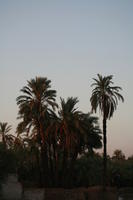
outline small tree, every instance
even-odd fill
[[[123,152],[121,151],[123,150],[116,149],[113,154],[112,159],[115,160],[125,160],[125,156]]]
[[[2,122],[4,123],[0,122],[0,134],[2,138],[2,142],[5,148],[12,143],[13,139],[13,137],[10,133],[9,135],[9,131],[11,130],[11,125],[7,125],[9,124],[6,122]]]

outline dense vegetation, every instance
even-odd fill
[[[66,99],[60,98],[60,105],[57,104],[56,99],[56,91],[51,89],[51,81],[46,78],[40,77],[36,77],[35,79],[31,79],[21,90],[21,94],[17,99],[17,104],[19,108],[18,116],[19,122],[17,127],[16,134],[10,135],[11,126],[6,123],[0,123],[0,132],[2,140],[0,146],[0,173],[1,179],[6,174],[13,172],[18,174],[20,181],[24,184],[30,186],[30,185],[50,187],[73,187],[97,185],[102,184],[103,180],[103,171],[106,171],[105,165],[108,164],[106,175],[106,184],[119,186],[124,183],[132,185],[133,175],[131,170],[133,166],[133,159],[131,158],[126,160],[121,151],[115,151],[112,158],[106,156],[105,141],[106,132],[104,123],[104,164],[103,166],[103,157],[94,151],[102,147],[102,134],[98,122],[98,118],[89,113],[84,113],[77,108],[78,99],[74,97],[70,97]],[[118,93],[120,88],[121,87],[110,87],[112,76],[104,77],[98,75],[100,82],[95,79],[97,87],[93,91],[91,99],[92,109],[96,111],[98,104],[105,117],[104,121],[111,117],[119,100],[124,98]],[[104,100],[104,105],[102,105],[102,97]],[[130,178],[126,175],[130,173]],[[106,159],[109,161],[105,163]],[[101,84],[99,88],[98,84]],[[103,92],[104,89],[107,90]]]
[[[26,149],[22,151],[20,149],[21,153],[17,159],[17,154],[18,152],[13,151],[10,149],[4,149],[4,148],[1,143],[0,148],[0,180],[5,177],[8,173],[16,173],[16,170],[19,176],[19,180],[26,186],[40,186],[39,179],[39,172],[38,163],[36,163],[36,160],[33,160],[34,155],[30,150]],[[102,183],[102,178],[103,160],[102,155],[95,153],[85,153],[75,161],[73,169],[73,173],[71,177],[68,178],[68,182],[72,184],[65,187],[85,187],[97,185],[101,185]],[[114,155],[111,157],[108,156],[108,166],[107,175],[108,185],[111,186],[123,187],[128,186],[133,187],[133,158],[132,156],[126,159],[123,153],[121,154],[117,156],[114,151]],[[51,187],[55,187],[56,185],[51,183],[50,185]],[[60,182],[57,186],[63,187]]]

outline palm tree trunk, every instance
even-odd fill
[[[68,177],[68,185],[70,188],[73,187],[73,180],[74,168],[74,164],[78,155],[78,151],[76,147],[75,146],[75,150],[73,154],[70,162],[69,173],[67,177]]]
[[[5,149],[6,147],[6,141],[4,133],[2,135],[2,140],[4,147]]]
[[[44,136],[43,124],[42,126],[43,122],[44,121],[40,120],[40,134],[42,142],[41,147],[41,152],[42,164],[44,176],[44,186],[48,186],[49,184],[49,173],[48,158],[48,150],[45,137]]]
[[[42,181],[43,175],[42,166],[40,162],[41,162],[40,154],[39,150],[37,153],[36,151],[36,157],[38,168],[38,175],[39,183],[39,187],[43,187],[43,179]]]
[[[67,167],[68,163],[67,162],[68,154],[65,147],[64,146],[63,153],[62,166],[62,180],[61,180],[63,188],[64,187],[66,187],[67,182],[66,184],[67,170],[68,165]]]
[[[54,140],[53,145],[53,157],[54,171],[54,186],[58,187],[57,186],[58,184],[57,175],[57,163],[56,150],[56,145]]]
[[[104,113],[103,122],[103,143],[104,147],[103,152],[103,189],[106,190],[107,175],[107,144],[106,129],[106,120],[107,122],[106,117]]]
[[[53,162],[51,149],[51,145],[50,141],[48,146],[49,160],[49,167],[50,165],[49,169],[50,167],[49,171],[50,175],[49,173],[51,181],[50,182],[50,186],[53,186],[54,184],[54,175]]]

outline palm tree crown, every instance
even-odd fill
[[[8,142],[8,144],[13,140],[13,136],[10,134],[8,134],[11,129],[11,125],[7,125],[9,124],[6,122],[2,122],[4,123],[0,122],[0,134],[2,137],[2,141],[5,146],[6,146]]]
[[[55,90],[51,90],[51,84],[50,86],[51,81],[46,78],[41,77],[37,77],[34,79],[29,80],[31,81],[27,81],[28,83],[28,85],[23,87],[20,91],[24,93],[24,95],[20,95],[17,99],[17,103],[19,106],[19,118],[24,120],[18,125],[18,129],[17,131],[21,133],[21,132],[26,131],[28,132],[30,129],[34,127],[33,131],[38,131],[36,130],[40,128],[40,124],[44,123],[44,117],[46,120],[47,113],[51,111],[50,106],[54,109],[57,105],[55,101],[56,93],[56,91]]]
[[[113,114],[116,109],[118,104],[118,100],[121,100],[123,103],[124,99],[123,97],[119,92],[121,89],[122,91],[122,88],[117,86],[112,86],[114,83],[112,81],[113,76],[112,75],[108,76],[104,76],[104,77],[99,74],[98,75],[98,79],[93,79],[95,82],[91,85],[95,87],[92,92],[92,95],[90,99],[92,108],[92,111],[95,111],[96,113],[98,106],[102,114],[103,112],[106,119],[108,118],[109,120],[113,115]]]
[[[78,102],[78,100],[77,98],[69,97],[66,102],[65,100],[61,98],[61,109],[59,111],[59,115],[61,123],[60,126],[60,131],[61,135],[65,134],[65,146],[68,147],[69,151],[72,148],[75,143],[77,143],[77,138],[78,140],[77,133],[78,133],[80,128],[79,123],[79,118],[80,112],[75,107]]]

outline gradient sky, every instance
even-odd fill
[[[17,116],[18,108],[16,104],[16,97],[20,94],[20,90],[26,83],[26,81],[37,76],[45,76],[52,81],[52,88],[57,89],[57,101],[59,102],[60,96],[66,98],[70,96],[78,97],[80,101],[78,105],[79,109],[87,113],[91,109],[90,102],[92,78],[98,73],[105,75],[114,75],[114,79],[115,85],[120,85],[123,89],[122,94],[125,99],[125,104],[119,103],[118,108],[113,117],[108,123],[108,153],[111,154],[116,149],[120,149],[128,156],[133,154],[133,102],[133,37],[133,0],[53,0],[0,0],[0,95],[0,121],[6,121],[14,126],[12,132],[14,132],[17,125]],[[98,111],[97,116],[100,116]]]

